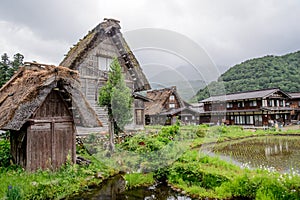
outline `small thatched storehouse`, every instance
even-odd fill
[[[170,125],[176,122],[177,118],[184,124],[199,124],[199,112],[195,109],[192,108],[192,106],[183,100],[178,93],[175,86],[174,86],[170,88],[156,89],[158,90],[147,91],[147,98],[152,100],[145,103],[145,119],[147,125],[151,124],[152,125],[158,124],[163,125]]]
[[[15,163],[21,165],[27,170],[33,170],[51,168],[55,169],[65,163],[69,154],[72,161],[75,162],[75,134],[76,130],[73,115],[77,116],[77,122],[85,126],[98,126],[102,123],[95,118],[96,114],[88,105],[80,91],[80,85],[78,79],[78,73],[67,68],[44,65],[33,63],[27,63],[24,67],[20,67],[16,74],[0,89],[0,129],[10,131],[11,151]]]
[[[104,19],[104,21],[98,25],[92,30],[73,47],[69,51],[64,59],[60,64],[62,66],[79,71],[82,87],[81,89],[87,100],[96,112],[102,122],[103,122],[106,127],[107,113],[104,109],[99,107],[97,103],[99,89],[107,82],[107,76],[111,62],[116,56],[122,67],[122,71],[127,85],[133,92],[137,92],[150,89],[150,85],[139,64],[136,58],[130,49],[121,32],[121,27],[118,20],[110,19]],[[144,115],[144,110],[140,106],[136,107],[136,105],[143,104],[142,99],[135,98],[133,108],[134,108],[133,112],[134,120],[130,128],[134,128],[134,129],[143,127],[143,123],[136,123],[143,121]]]

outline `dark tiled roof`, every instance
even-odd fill
[[[290,96],[277,88],[272,88],[274,89],[269,89],[259,90],[244,92],[230,94],[217,96],[213,96],[203,100],[200,102],[209,102],[226,101],[241,100],[245,99],[249,99],[262,98],[267,97],[278,91],[279,91],[283,93],[287,96],[289,97]]]
[[[288,93],[291,97],[291,99],[296,99],[300,98],[300,92],[296,93]]]

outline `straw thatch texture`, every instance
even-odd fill
[[[119,21],[112,19],[105,19],[105,21],[96,26],[93,30],[89,31],[89,33],[75,45],[70,49],[66,56],[60,64],[62,66],[77,70],[81,63],[88,59],[88,54],[101,43],[106,40],[110,40],[118,51],[118,55],[115,55],[119,60],[122,66],[123,67],[127,68],[126,71],[129,70],[131,75],[133,76],[134,87],[134,91],[138,91],[147,90],[151,89],[150,85],[140,66],[138,62],[121,33],[120,28]]]
[[[89,107],[80,91],[80,84],[78,80],[78,73],[65,67],[35,64],[29,64],[29,65],[21,67],[16,73],[0,90],[0,129],[9,130],[19,130],[34,113],[37,109],[44,101],[49,93],[55,88],[59,86],[67,92],[68,92],[72,100],[72,106],[76,107],[81,116],[84,120],[86,126],[98,126],[102,123],[97,120],[95,112]]]
[[[185,103],[180,97],[176,90],[176,87],[173,87],[169,88],[165,88],[156,90],[148,91],[147,92],[147,98],[151,99],[153,101],[146,102],[145,105],[145,115],[156,115],[166,111],[169,110],[166,105],[169,101],[169,99],[170,95],[174,95],[177,102],[178,102],[179,106],[180,107],[184,107]]]

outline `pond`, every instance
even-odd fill
[[[217,144],[205,146],[200,150],[212,155],[217,155],[221,158],[227,160],[244,167],[255,168],[267,168],[271,170],[275,170],[281,172],[290,172],[292,171],[298,173],[300,172],[300,136],[266,136],[262,137],[249,138],[233,141],[225,142]]]
[[[163,200],[191,200],[191,198],[182,195],[173,191],[171,188],[164,184],[160,184],[149,187],[141,187],[136,189],[125,191],[125,181],[121,175],[117,175],[109,179],[102,184],[99,188],[95,188],[88,192],[85,192],[77,196],[72,198],[67,199],[82,200],[125,200],[123,199],[132,200],[152,200],[156,199]]]

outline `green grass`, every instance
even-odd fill
[[[135,173],[127,174],[125,175],[125,179],[127,183],[126,184],[126,188],[128,189],[132,189],[137,187],[153,185],[155,182],[155,180],[153,176],[154,174],[152,171],[151,173],[143,174],[139,173]]]
[[[77,194],[89,188],[102,182],[102,178],[97,178],[96,174],[100,171],[104,179],[116,173],[116,169],[129,172],[125,177],[127,184],[126,188],[129,189],[142,186],[148,186],[154,184],[156,179],[160,179],[167,180],[169,184],[186,192],[195,197],[205,197],[222,199],[236,197],[245,198],[247,197],[259,199],[300,199],[300,180],[299,176],[293,175],[283,175],[262,170],[254,170],[242,169],[231,163],[226,162],[216,157],[210,157],[206,155],[200,154],[196,148],[204,144],[232,140],[249,137],[265,135],[298,133],[298,130],[278,131],[270,130],[264,131],[260,130],[256,131],[248,130],[244,130],[240,127],[236,126],[221,126],[209,127],[204,125],[196,126],[185,126],[181,127],[175,125],[173,126],[164,127],[158,126],[146,127],[145,133],[141,133],[116,146],[116,152],[108,157],[106,151],[99,151],[91,157],[87,157],[93,162],[88,166],[81,166],[68,164],[56,172],[46,171],[38,171],[34,173],[29,173],[24,171],[20,168],[12,167],[4,167],[0,168],[0,199],[20,197],[24,199],[57,199]],[[2,156],[3,163],[7,164],[7,157]]]
[[[300,199],[300,179],[299,175],[291,174],[282,174],[259,169],[255,170],[242,169],[230,163],[224,161],[216,157],[211,157],[200,154],[198,151],[194,150],[186,153],[170,167],[167,178],[170,184],[185,191],[193,196],[204,198],[204,197],[215,198],[231,198],[235,197],[242,198],[263,199],[273,197],[269,199]]]
[[[82,166],[70,164],[67,164],[59,170],[54,172],[48,170],[42,171],[42,170],[32,173],[25,171],[19,167],[1,168],[0,173],[0,199],[13,199],[14,196],[18,195],[21,197],[18,199],[58,199],[66,197],[70,195],[74,195],[87,189],[91,186],[99,185],[103,180],[102,178],[97,178],[96,174],[100,172],[104,178],[106,178],[116,173],[113,169],[109,168],[99,161],[94,159],[90,157],[93,163],[88,166]]]
[[[208,143],[216,143],[255,136],[298,133],[294,130],[290,131],[260,130],[256,131],[250,130],[244,130],[240,127],[236,126],[222,126],[208,127],[201,125],[196,130],[196,134],[201,137],[194,139],[190,149],[175,162],[170,166],[167,175],[168,182],[174,187],[184,191],[194,197],[206,198],[204,197],[223,199],[236,197],[241,198],[264,199],[300,199],[300,175],[290,174],[283,175],[276,172],[270,172],[266,170],[255,170],[243,169],[235,165],[222,160],[217,157],[211,157],[202,154],[197,150],[192,149]]]

